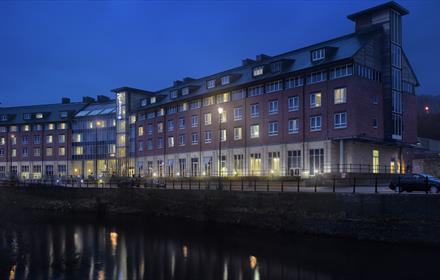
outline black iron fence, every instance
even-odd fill
[[[251,192],[309,192],[313,193],[320,192],[368,193],[392,193],[396,191],[389,188],[391,182],[400,182],[400,175],[388,174],[375,175],[369,174],[362,174],[348,175],[342,178],[341,174],[326,174],[307,178],[302,178],[298,176],[281,177],[269,176],[264,177],[260,176],[234,177],[173,177],[162,178],[154,177],[150,178],[134,177],[112,177],[100,179],[83,179],[70,177],[66,178],[53,178],[41,180],[1,180],[0,185],[6,186],[27,187],[34,187],[51,186],[55,188],[137,188],[176,190],[205,190]]]

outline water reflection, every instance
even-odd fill
[[[142,222],[138,221],[114,220],[104,223],[99,223],[93,220],[51,220],[32,222],[0,228],[0,279],[39,279],[43,280],[58,279],[97,279],[101,280],[126,279],[130,280],[143,279],[207,279],[244,279],[403,279],[425,279],[437,274],[435,268],[440,256],[438,248],[391,245],[271,233],[267,232],[168,220]]]

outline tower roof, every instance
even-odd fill
[[[370,14],[381,10],[390,9],[394,10],[398,12],[402,15],[406,15],[409,14],[409,11],[397,3],[393,1],[391,1],[380,5],[370,8],[363,10],[353,14],[347,16],[347,18],[353,21],[357,18],[358,18],[367,14]]]

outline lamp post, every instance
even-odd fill
[[[219,189],[221,189],[221,167],[222,159],[221,148],[222,137],[221,128],[222,118],[223,108],[221,107],[218,108],[219,118],[219,157],[218,171],[219,185]]]
[[[12,145],[13,143],[11,142],[16,141],[16,136],[13,134],[11,134],[10,137],[11,139],[7,142],[9,142],[8,152],[10,160],[9,173],[10,178],[12,178],[12,164],[13,160]]]

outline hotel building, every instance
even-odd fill
[[[415,89],[419,84],[402,47],[402,17],[409,12],[393,1],[347,16],[356,25],[353,33],[310,46],[273,56],[261,54],[254,59],[243,59],[241,66],[201,78],[186,78],[174,82],[171,87],[157,91],[149,91],[126,87],[114,89],[116,100],[106,100],[102,97],[96,101],[86,98],[80,103],[10,108],[0,108],[0,175],[9,171],[24,177],[33,174],[33,166],[40,166],[35,173],[48,175],[103,176],[109,174],[151,176],[216,176],[220,173],[225,176],[292,175],[314,175],[322,173],[368,172],[375,173],[404,172],[411,159],[412,150],[417,140]],[[38,156],[25,159],[23,155],[27,144],[18,143],[27,135],[39,134],[45,139],[49,124],[53,124],[53,138],[65,134],[65,143],[39,143],[41,151]],[[62,156],[55,152],[63,147],[67,150]],[[68,112],[65,120],[60,116],[61,112]],[[47,128],[33,131],[37,125]],[[48,148],[53,148],[52,153],[46,153]],[[43,118],[36,118],[37,114],[43,114]],[[30,113],[30,120],[24,117]]]

